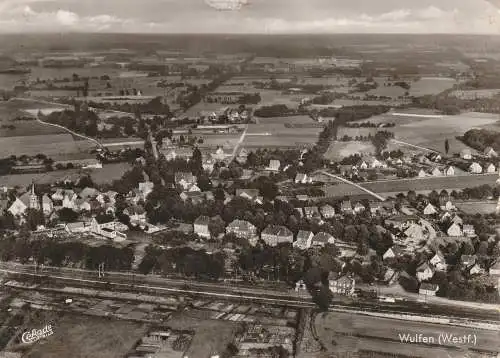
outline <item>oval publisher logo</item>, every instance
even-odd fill
[[[33,329],[29,331],[27,331],[23,333],[21,339],[23,343],[27,344],[31,344],[36,342],[42,339],[52,335],[54,332],[51,324],[47,325],[41,329]]]

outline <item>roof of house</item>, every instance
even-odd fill
[[[287,236],[285,237],[293,236],[293,234],[287,227],[278,225],[268,225],[262,232],[262,234],[268,235],[283,236],[281,237]]]
[[[335,238],[331,235],[331,234],[323,232],[318,232],[315,236],[314,234],[313,241],[315,242],[319,242],[326,243],[331,242],[329,241]]]
[[[258,189],[236,189],[236,196],[247,196],[253,198],[257,197],[260,193]]]
[[[306,240],[314,234],[310,231],[300,230],[297,234],[296,239],[299,240]]]
[[[439,289],[439,285],[435,284],[427,283],[422,283],[419,289],[421,290],[434,291],[438,291]]]
[[[251,223],[245,220],[241,220],[235,219],[237,220],[233,220],[227,227],[228,229],[232,229],[240,231],[252,231],[256,229],[254,225]]]
[[[196,225],[207,225],[209,224],[211,219],[207,216],[202,216],[204,215],[200,216],[194,221],[195,226]]]
[[[430,270],[431,268],[427,262],[423,262],[422,264],[417,267],[416,271],[419,272],[423,272],[427,270]]]

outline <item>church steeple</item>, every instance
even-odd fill
[[[38,198],[35,191],[35,185],[33,181],[32,184],[29,199],[29,208],[39,210],[40,208],[40,206]]]

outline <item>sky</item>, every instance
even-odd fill
[[[132,0],[0,0],[0,33],[47,32],[98,32],[155,33],[266,33],[273,34],[292,33],[454,33],[477,34],[500,34],[500,0]],[[233,10],[217,10],[228,2],[237,2]]]

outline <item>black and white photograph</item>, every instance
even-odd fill
[[[500,358],[500,0],[0,0],[0,358]]]

